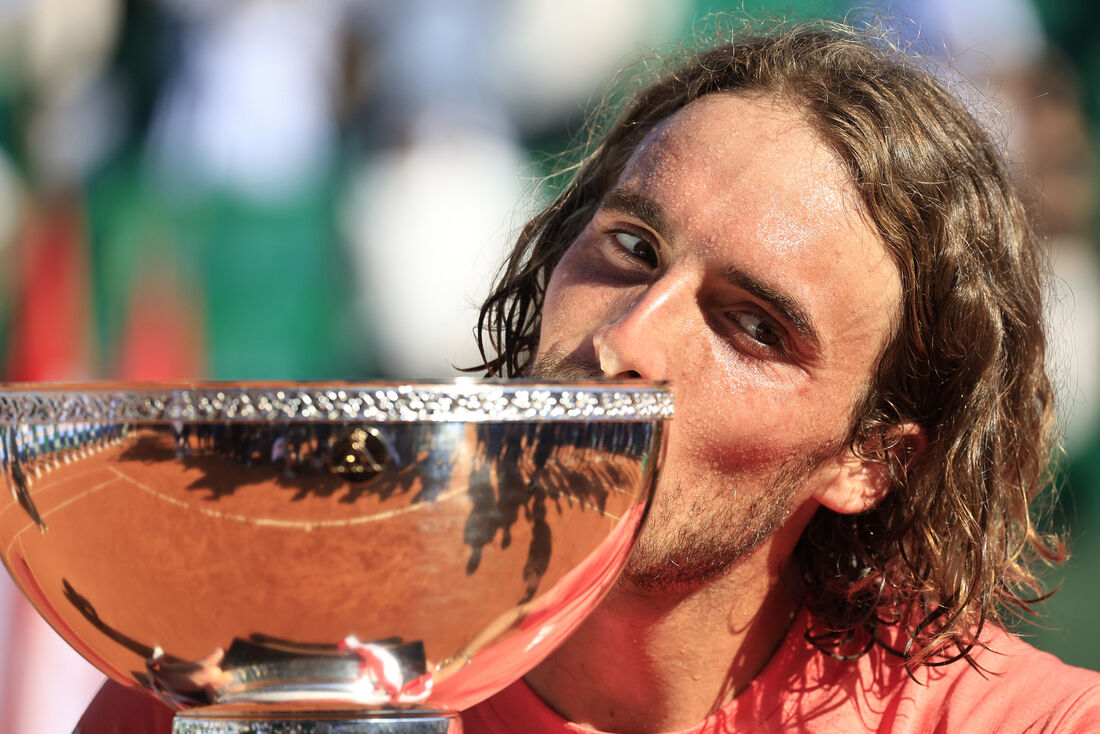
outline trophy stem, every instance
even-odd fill
[[[173,721],[173,734],[461,734],[462,730],[459,714],[440,711],[394,711],[390,712],[312,711],[251,713],[242,711],[205,712],[201,709],[177,712]]]

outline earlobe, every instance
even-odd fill
[[[860,456],[851,448],[834,458],[833,470],[815,493],[815,499],[822,505],[835,512],[843,514],[857,514],[875,507],[893,488],[895,476],[904,475],[924,450],[928,439],[923,428],[915,423],[907,422],[894,427],[872,445],[864,444]]]

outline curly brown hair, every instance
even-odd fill
[[[1038,533],[1031,511],[1033,500],[1050,482],[1053,424],[1053,394],[1044,368],[1040,247],[1025,208],[996,147],[959,101],[916,59],[884,41],[881,33],[838,26],[782,27],[739,38],[702,51],[640,91],[555,201],[526,225],[479,317],[478,342],[489,374],[521,376],[538,343],[541,307],[549,277],[562,255],[587,224],[640,142],[663,120],[702,95],[733,91],[764,93],[795,106],[846,163],[866,211],[900,272],[903,290],[900,318],[852,422],[851,445],[860,455],[889,465],[895,486],[875,508],[858,516],[844,516],[820,508],[801,538],[796,554],[815,619],[815,643],[837,654],[861,653],[877,640],[879,625],[901,625],[908,633],[901,653],[909,664],[941,664],[968,655],[986,622],[1005,623],[1006,613],[1026,611],[1042,591],[1034,571],[1037,562],[1062,558],[1061,541]],[[911,461],[902,447],[885,445],[892,427],[912,421],[925,429],[928,445]]]

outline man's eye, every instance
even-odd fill
[[[612,236],[620,247],[631,255],[643,261],[651,267],[656,268],[659,263],[657,251],[647,240],[637,235],[623,231],[612,232]]]
[[[782,345],[782,335],[771,320],[752,311],[739,311],[731,314],[733,318],[749,337],[761,344],[768,347],[777,347]]]

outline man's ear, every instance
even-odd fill
[[[823,482],[814,493],[814,498],[822,505],[840,514],[857,514],[875,507],[893,488],[893,475],[904,475],[924,450],[927,444],[927,436],[923,428],[916,423],[906,422],[889,429],[881,436],[865,440],[861,446],[861,455],[867,457],[880,457],[877,461],[861,457],[850,447],[832,460],[832,471],[827,471]]]

